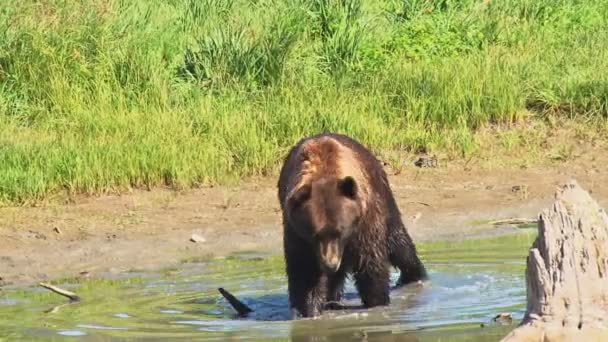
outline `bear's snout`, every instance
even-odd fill
[[[334,257],[330,262],[326,262],[324,259],[321,264],[323,272],[328,273],[333,273],[337,272],[340,267],[341,262],[341,258],[337,257]]]
[[[323,271],[327,273],[335,273],[340,268],[342,256],[340,243],[339,239],[334,241],[325,241],[321,242],[320,251],[320,265]]]

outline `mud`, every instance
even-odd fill
[[[95,197],[80,196],[65,204],[49,204],[39,207],[0,207],[0,284],[23,284],[65,277],[97,277],[109,273],[162,268],[186,262],[248,250],[264,251],[274,254],[282,254],[282,238],[279,206],[277,201],[274,178],[249,179],[239,187],[215,187],[178,192],[166,189],[140,190],[121,195],[106,195]],[[396,198],[415,241],[469,238],[511,233],[519,228],[512,226],[498,226],[487,224],[489,220],[514,217],[535,218],[539,211],[550,204],[557,186],[573,177],[604,206],[608,197],[608,174],[600,169],[608,160],[601,152],[554,165],[525,169],[471,170],[469,165],[453,165],[446,167],[423,169],[409,166],[397,175],[389,173]],[[193,234],[201,235],[206,241],[196,243],[189,240]]]

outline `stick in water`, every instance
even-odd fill
[[[80,297],[74,293],[57,287],[50,284],[44,283],[39,283],[40,286],[50,290],[58,294],[68,298],[72,301],[80,301]]]
[[[240,317],[243,317],[252,312],[253,312],[253,310],[239,300],[223,288],[218,288],[218,290],[223,296],[237,312]]]

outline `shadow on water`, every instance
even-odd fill
[[[208,340],[227,341],[245,338],[249,340],[338,341],[475,341],[498,340],[514,327],[492,323],[492,318],[499,312],[512,312],[515,324],[525,311],[525,256],[534,236],[531,232],[523,232],[518,235],[483,240],[427,243],[419,246],[420,253],[428,268],[431,280],[422,286],[413,284],[391,291],[391,306],[366,310],[342,310],[328,311],[317,319],[290,320],[282,257],[243,254],[196,263],[185,263],[178,267],[151,273],[129,273],[118,278],[81,281],[67,279],[56,283],[79,294],[83,298],[82,302],[66,305],[63,298],[39,288],[5,288],[0,294],[0,340],[57,340],[76,339],[86,341],[157,340]],[[218,291],[219,286],[225,288],[253,310],[246,318],[236,318],[234,310]],[[346,283],[345,305],[357,306],[361,303],[351,280]],[[399,276],[395,271],[391,276],[395,282]]]

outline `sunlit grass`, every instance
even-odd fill
[[[377,150],[433,150],[468,156],[492,144],[514,149],[527,143],[513,135],[481,140],[475,136],[480,128],[490,124],[510,124],[531,118],[541,120],[547,117],[588,118],[589,131],[599,130],[608,115],[608,75],[599,70],[608,70],[608,4],[604,1],[476,1],[424,0],[342,1],[316,0],[146,1],[88,0],[79,2],[6,0],[0,14],[0,203],[26,203],[39,200],[57,191],[96,193],[127,188],[166,185],[178,188],[236,180],[246,176],[272,174],[289,146],[304,136],[328,130],[350,134]]]

